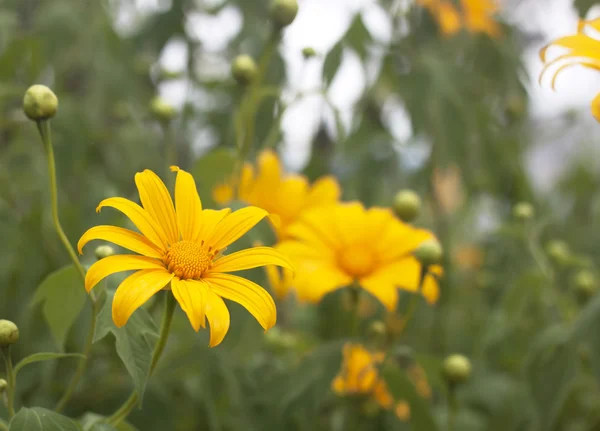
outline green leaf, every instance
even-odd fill
[[[18,413],[11,419],[9,430],[12,431],[82,431],[83,429],[79,425],[69,418],[41,407],[27,408],[20,408]]]
[[[87,358],[84,355],[75,353],[64,353],[44,352],[33,354],[24,358],[16,365],[14,369],[15,375],[25,366],[33,363],[38,362],[56,359],[67,358],[71,357],[74,358],[83,359]]]
[[[329,86],[336,74],[342,61],[343,51],[343,43],[344,42],[340,41],[332,48],[326,56],[323,66],[323,79],[325,86]]]
[[[577,364],[576,351],[570,338],[570,333],[568,329],[560,325],[556,325],[548,328],[538,337],[531,349],[525,368],[531,393],[538,415],[539,429],[549,430],[553,427],[571,387],[577,372]]]
[[[381,370],[381,374],[395,400],[404,400],[409,403],[411,411],[410,422],[413,429],[422,430],[435,431],[439,429],[433,417],[432,412],[426,400],[419,396],[414,386],[407,376],[405,372],[396,365],[390,364],[385,364]]]
[[[84,288],[77,270],[73,265],[68,265],[52,273],[45,278],[39,286],[32,300],[32,305],[43,303],[42,310],[44,317],[48,324],[52,335],[59,349],[63,349],[69,330],[75,321],[85,303],[87,294]]]
[[[218,148],[211,151],[199,159],[192,168],[190,172],[194,177],[196,182],[198,191],[205,207],[207,201],[212,201],[212,190],[217,185],[227,182],[233,174],[237,158],[236,152],[229,148]]]
[[[112,319],[112,308],[113,294],[109,293],[105,302],[98,316],[98,321],[94,337],[94,343],[112,332],[116,340],[116,350],[133,380],[139,399],[140,407],[149,375],[153,347],[158,337],[157,328],[150,314],[144,308],[139,308],[130,318],[125,326],[121,328],[115,326]]]
[[[577,347],[583,346],[589,353],[589,362],[598,382],[600,382],[600,342],[598,342],[598,329],[600,326],[600,296],[597,295],[594,299],[587,304],[573,328],[572,338]]]
[[[136,431],[138,430],[127,422],[122,422],[115,427],[106,423],[101,422],[107,418],[103,416],[95,413],[87,412],[80,420],[83,427],[83,431]]]
[[[348,30],[343,38],[347,43],[360,57],[364,62],[367,52],[367,44],[372,41],[371,35],[365,26],[360,13],[357,13]]]
[[[597,0],[575,0],[574,5],[577,10],[580,17],[585,18],[588,12],[591,8],[593,6],[597,3]]]

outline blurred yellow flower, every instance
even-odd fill
[[[583,20],[579,22],[577,34],[563,37],[555,40],[541,49],[540,54],[541,61],[544,63],[544,67],[539,77],[540,84],[548,69],[556,66],[552,76],[551,85],[552,89],[555,89],[556,80],[561,71],[571,67],[579,65],[596,70],[600,70],[600,40],[591,37],[584,33],[587,27],[591,27],[595,32],[600,31],[600,19],[587,21]],[[592,99],[591,108],[592,115],[600,122],[600,92]],[[552,46],[565,47],[568,51],[550,60],[547,59],[547,49]]]
[[[332,388],[335,393],[341,396],[347,396],[362,395],[371,397],[383,408],[388,410],[393,408],[397,415],[402,420],[407,420],[410,416],[410,409],[407,403],[403,400],[395,404],[385,382],[379,375],[378,366],[383,363],[385,356],[383,352],[371,352],[364,347],[358,344],[347,343],[343,349],[343,361],[340,373],[336,376],[332,382]]]
[[[243,166],[237,190],[237,196],[234,195],[234,185],[238,179],[216,186],[213,190],[213,197],[216,202],[222,205],[226,204],[235,198],[268,211],[273,216],[277,216],[279,222],[273,223],[279,240],[284,239],[288,236],[287,229],[299,216],[304,210],[337,202],[341,194],[341,190],[336,179],[331,176],[322,177],[310,185],[306,177],[294,174],[285,174],[277,154],[270,150],[264,150],[258,157],[258,168],[256,174],[252,165],[247,163]]]
[[[356,283],[375,297],[390,311],[395,310],[398,300],[398,288],[414,291],[418,290],[422,265],[410,254],[423,242],[433,238],[433,234],[425,230],[415,228],[398,220],[389,209],[374,207],[366,210],[358,201],[321,207],[304,212],[299,221],[288,228],[290,238],[276,245],[277,249],[290,258],[297,272],[293,285],[300,300],[316,302],[329,292]],[[421,292],[430,303],[435,302],[440,294],[437,280],[429,273],[425,279]],[[441,267],[433,267],[431,272],[440,273]]]
[[[289,260],[270,247],[257,247],[222,256],[222,252],[232,243],[242,236],[268,214],[263,208],[247,207],[234,212],[229,209],[216,210],[203,210],[193,177],[189,173],[172,166],[172,171],[177,172],[175,191],[175,206],[165,185],[157,175],[149,170],[136,174],[135,179],[142,206],[127,199],[117,197],[103,200],[96,208],[113,207],[126,215],[142,234],[115,226],[96,226],[84,233],[78,243],[79,254],[88,241],[99,239],[111,242],[140,254],[113,255],[100,260],[91,266],[86,275],[85,287],[88,292],[106,276],[123,271],[138,270],[123,281],[116,291],[112,306],[114,324],[121,328],[136,310],[161,289],[170,289],[196,331],[205,326],[206,318],[210,325],[210,347],[218,345],[227,333],[230,323],[229,312],[222,298],[238,302],[251,313],[266,331],[276,323],[276,308],[271,296],[260,286],[244,278],[226,273],[268,265],[277,265],[292,269]]]
[[[498,7],[495,0],[460,0],[461,7],[460,11],[451,0],[417,0],[417,3],[428,10],[437,22],[443,35],[447,37],[450,37],[457,33],[463,28],[471,33],[484,33],[496,39],[501,36],[501,30],[499,24],[494,20],[494,16],[498,11]]]

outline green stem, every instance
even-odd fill
[[[166,174],[165,178],[171,178],[170,172],[170,166],[177,166],[177,149],[176,138],[172,124],[170,123],[164,123],[162,126],[165,142],[165,150],[166,170]]]
[[[149,376],[151,376],[159,360],[166,345],[168,338],[176,302],[174,297],[171,292],[166,292],[165,309],[161,326],[159,338],[155,346],[150,366]],[[127,417],[136,406],[139,398],[138,394],[134,391],[121,407],[106,420],[108,424],[116,427],[120,423],[127,418]]]
[[[359,311],[360,303],[360,295],[361,291],[358,286],[351,286],[349,292],[350,292],[351,308],[352,311],[350,328],[352,337],[358,337],[359,333],[360,321]]]
[[[404,331],[408,323],[412,318],[416,309],[419,298],[420,297],[425,278],[428,273],[428,266],[421,266],[421,271],[418,288],[414,295],[412,295],[406,314],[402,320],[400,328],[398,332],[401,333]]]
[[[7,395],[7,407],[9,418],[10,420],[15,414],[14,404],[14,400],[16,385],[16,380],[14,371],[12,361],[10,350],[10,345],[1,349],[4,360],[7,380],[7,389],[6,387]]]
[[[0,422],[0,430],[3,431],[9,431],[9,429],[4,423]]]
[[[447,419],[447,431],[453,431],[455,426],[457,411],[458,413],[458,405],[455,392],[455,389],[453,385],[448,386],[448,396]]]

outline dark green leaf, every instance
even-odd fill
[[[12,431],[82,431],[82,427],[70,419],[57,413],[38,407],[32,408],[23,408],[11,419],[9,430]]]
[[[344,42],[340,41],[332,48],[326,56],[323,66],[323,83],[327,86],[331,83],[337,72],[342,61],[343,51],[343,43]]]
[[[585,308],[574,326],[572,337],[575,344],[578,348],[586,349],[589,354],[589,362],[597,380],[600,381],[600,342],[598,342],[598,330],[600,323],[600,296],[596,296]]]
[[[14,371],[16,375],[24,366],[37,362],[38,362],[56,359],[67,358],[74,358],[83,359],[87,358],[82,354],[70,353],[62,353],[44,352],[33,354],[24,358],[15,366]]]
[[[575,0],[574,5],[578,12],[580,17],[585,18],[588,12],[591,8],[593,5],[597,4],[597,0]]]
[[[118,426],[114,427],[108,424],[101,422],[107,418],[105,417],[94,413],[88,412],[80,419],[83,427],[83,431],[136,431],[138,430],[127,422],[121,422]]]
[[[347,43],[360,57],[364,62],[367,52],[367,45],[371,40],[371,36],[364,24],[362,19],[362,15],[358,13],[352,22],[344,38]]]
[[[109,332],[115,336],[117,353],[123,362],[133,381],[141,403],[149,375],[153,346],[158,337],[157,328],[150,314],[143,308],[138,309],[130,318],[124,327],[118,329],[114,324],[112,318],[112,308],[113,294],[108,294],[104,305],[98,316],[98,321],[94,338],[94,342],[104,338]]]
[[[42,311],[44,316],[49,326],[52,335],[59,349],[63,349],[68,332],[81,310],[85,303],[87,295],[77,270],[73,265],[68,265],[52,273],[45,278],[39,286],[33,298],[32,305],[43,302]]]

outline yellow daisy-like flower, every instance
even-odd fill
[[[596,19],[589,21],[583,20],[579,22],[577,34],[563,37],[555,40],[541,49],[540,54],[541,61],[545,64],[539,78],[540,83],[548,70],[553,67],[557,66],[552,76],[551,85],[552,89],[555,89],[556,80],[559,74],[567,68],[579,65],[596,70],[600,70],[600,40],[591,37],[584,33],[586,27],[590,27],[596,31],[600,31],[600,19]],[[559,46],[567,49],[569,51],[550,60],[547,59],[547,49],[552,46]],[[596,120],[600,122],[600,92],[594,98],[591,104],[591,111]]]
[[[411,254],[420,244],[433,238],[433,234],[425,230],[415,228],[398,220],[389,209],[374,207],[366,210],[358,201],[317,208],[304,213],[298,222],[289,227],[288,232],[291,238],[278,244],[276,248],[291,259],[296,269],[296,277],[293,284],[300,300],[316,302],[329,292],[356,283],[377,298],[390,311],[395,310],[398,300],[398,288],[414,291],[418,291],[421,274],[421,264]],[[430,273],[441,274],[441,267],[433,266],[425,278],[421,292],[430,304],[438,300],[439,292],[438,280]]]
[[[279,239],[283,239],[288,236],[287,229],[298,218],[300,214],[308,209],[338,202],[341,192],[339,185],[335,178],[331,176],[322,177],[311,185],[305,176],[293,174],[285,174],[276,153],[270,150],[265,150],[258,157],[257,170],[256,174],[252,165],[247,162],[243,167],[237,190],[237,199],[264,209],[276,217],[277,222],[273,224]],[[235,179],[226,183],[216,186],[213,190],[213,197],[217,203],[224,205],[234,199],[234,187]]]
[[[224,249],[242,236],[268,214],[264,209],[248,207],[233,212],[229,209],[219,210],[203,210],[193,177],[189,173],[172,166],[172,171],[177,172],[175,191],[175,206],[165,185],[155,173],[149,170],[136,174],[135,179],[142,206],[127,199],[117,197],[103,200],[97,207],[98,212],[104,207],[113,207],[127,216],[142,234],[115,226],[97,226],[88,230],[78,242],[79,254],[89,241],[97,239],[109,241],[141,255],[113,255],[100,260],[91,266],[86,275],[85,287],[88,292],[101,280],[114,273],[131,270],[137,270],[120,284],[115,294],[112,306],[113,321],[119,327],[125,325],[132,313],[161,289],[170,289],[196,331],[205,326],[206,318],[210,325],[210,347],[218,345],[227,333],[230,323],[230,314],[222,298],[238,302],[251,313],[266,331],[276,323],[276,309],[272,298],[264,289],[251,281],[228,273],[268,265],[277,265],[291,270],[292,266],[286,257],[270,247],[257,247],[222,256]]]
[[[451,0],[417,0],[417,3],[428,10],[437,22],[444,37],[451,37],[457,33],[463,28],[472,33],[484,33],[494,38],[501,36],[501,31],[500,27],[493,17],[498,11],[498,7],[495,0],[460,0],[461,6],[460,11]]]

